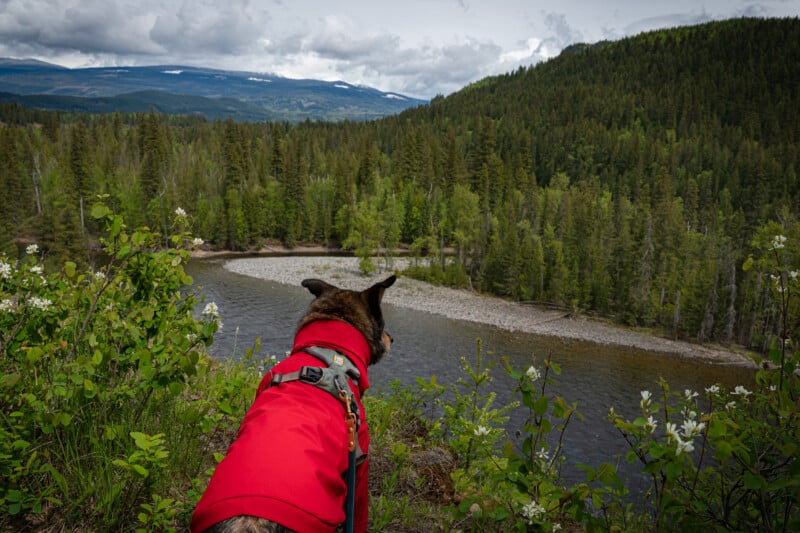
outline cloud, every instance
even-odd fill
[[[573,28],[568,24],[566,15],[562,13],[552,13],[545,14],[544,21],[546,28],[550,31],[551,35],[543,40],[542,43],[550,47],[560,50],[571,44],[577,43],[583,41],[583,36],[581,32]]]
[[[262,35],[268,17],[266,13],[253,7],[250,2],[237,0],[223,3],[208,1],[190,4],[185,2],[175,11],[161,13],[156,18],[149,35],[153,42],[172,53],[187,53],[192,55],[205,52],[212,52],[216,54],[234,54],[257,47]]]
[[[692,12],[667,14],[654,17],[643,18],[635,21],[627,25],[624,29],[625,35],[635,35],[643,32],[680,26],[700,24],[711,21],[713,17],[706,13],[704,8],[698,13]]]
[[[349,17],[331,15],[326,17],[323,22],[322,30],[311,38],[308,44],[308,51],[318,54],[322,57],[345,62],[360,61],[373,62],[393,53],[400,48],[400,40],[398,36],[383,33],[369,32],[365,33],[359,30]]]
[[[154,54],[164,51],[148,40],[146,33],[150,17],[131,7],[119,5],[112,2],[94,1],[65,3],[61,5],[43,0],[18,1],[13,0],[5,3],[0,16],[0,39],[7,45],[12,44],[24,50],[55,51],[71,51],[89,54]]]

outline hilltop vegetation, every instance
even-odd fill
[[[798,336],[798,301],[789,298],[785,314],[772,302],[799,268],[800,20],[741,19],[649,33],[619,41],[576,47],[543,64],[489,79],[394,117],[367,123],[240,123],[169,117],[153,113],[86,116],[45,113],[8,105],[1,110],[0,150],[0,242],[13,254],[12,242],[32,237],[47,250],[48,257],[82,257],[97,229],[83,211],[97,193],[109,194],[109,204],[133,226],[145,224],[167,235],[169,214],[180,206],[192,215],[191,230],[214,247],[241,251],[273,238],[291,246],[304,241],[351,247],[366,256],[377,247],[407,246],[434,259],[416,275],[522,300],[544,302],[611,315],[625,323],[660,328],[670,334],[695,340],[733,342],[765,349],[775,338]],[[771,271],[760,270],[748,256],[768,248],[780,259]],[[455,249],[453,260],[444,259],[442,248]],[[777,236],[786,237],[779,248],[769,247]]]

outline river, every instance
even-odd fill
[[[627,418],[637,415],[641,390],[659,391],[659,378],[664,378],[673,390],[691,389],[703,393],[704,388],[716,383],[731,389],[738,384],[752,385],[754,371],[739,366],[721,365],[636,350],[506,331],[492,326],[450,319],[433,314],[383,304],[385,323],[395,341],[391,353],[378,364],[370,368],[370,381],[374,391],[386,391],[394,379],[410,385],[418,376],[426,380],[435,375],[438,383],[449,384],[466,375],[460,369],[460,357],[475,361],[476,339],[480,339],[488,361],[494,363],[492,390],[497,392],[499,405],[510,401],[513,382],[502,372],[502,357],[506,355],[517,369],[526,369],[534,356],[539,367],[548,354],[561,366],[562,373],[552,391],[570,403],[576,401],[585,421],[573,421],[566,433],[564,442],[567,458],[564,474],[568,481],[580,481],[584,476],[571,465],[582,463],[596,466],[628,451],[620,435],[605,418],[610,407]],[[191,260],[186,269],[208,301],[214,301],[219,307],[224,325],[223,331],[217,334],[210,353],[217,358],[241,358],[259,337],[262,344],[261,353],[281,357],[291,347],[295,326],[313,297],[306,289],[244,276],[224,269],[222,259]],[[508,425],[513,428],[523,421],[511,419]]]

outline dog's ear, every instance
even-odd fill
[[[378,318],[381,318],[380,304],[386,289],[393,285],[396,280],[396,276],[392,275],[384,281],[376,283],[372,287],[360,293],[367,303],[372,314]]]
[[[318,298],[322,295],[328,292],[338,290],[338,288],[321,280],[317,279],[306,279],[301,282],[301,285],[309,290],[314,296]]]

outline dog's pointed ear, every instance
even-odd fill
[[[314,296],[318,298],[322,295],[326,293],[331,291],[338,290],[336,287],[321,280],[317,279],[306,279],[301,282],[301,285],[309,290]]]
[[[370,309],[375,316],[380,316],[380,307],[379,307],[386,289],[393,285],[396,280],[396,276],[393,275],[383,281],[377,283],[368,289],[362,292],[362,296],[366,299]]]

